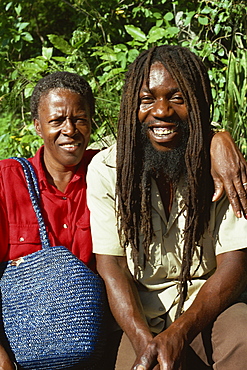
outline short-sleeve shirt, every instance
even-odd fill
[[[64,193],[60,191],[55,187],[48,183],[43,165],[43,147],[41,147],[33,158],[29,159],[33,166],[37,175],[41,194],[41,207],[51,245],[62,245],[66,247],[81,260],[92,268],[93,266],[92,243],[91,236],[89,210],[86,201],[86,174],[88,164],[97,151],[93,150],[89,150],[85,151],[83,158],[76,172],[67,186]],[[14,259],[34,252],[41,249],[38,223],[30,199],[21,164],[12,159],[0,160],[0,221],[1,225],[0,232],[0,261],[5,261]]]
[[[164,321],[161,317],[178,303],[178,289],[182,258],[183,244],[183,234],[186,214],[182,196],[183,180],[181,178],[174,198],[169,220],[167,220],[161,198],[155,181],[152,182],[152,220],[155,235],[150,246],[150,258],[146,263],[144,268],[144,255],[141,241],[143,237],[140,233],[139,260],[140,268],[138,272],[138,290],[151,331],[158,332],[163,329]],[[91,225],[94,253],[119,256],[126,256],[130,272],[134,275],[134,266],[130,245],[125,250],[120,246],[117,228],[115,191],[116,175],[116,149],[115,145],[96,155],[89,166],[87,178],[88,188],[88,204],[91,214]],[[227,252],[247,248],[247,222],[242,218],[236,218],[227,198],[223,197],[220,201],[212,203],[210,221],[201,241],[203,246],[203,260],[198,268],[200,252],[196,247],[191,270],[192,282],[188,288],[188,298],[185,304],[185,310],[189,307],[199,290],[207,278],[212,275],[216,267],[216,255]]]

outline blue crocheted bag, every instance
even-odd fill
[[[103,283],[100,277],[93,272],[66,248],[62,246],[51,247],[48,238],[44,222],[39,205],[39,190],[35,173],[29,161],[23,158],[13,158],[20,162],[23,167],[31,199],[39,224],[42,250],[35,252],[16,261],[11,261],[1,264],[2,269],[0,282],[3,334],[5,338],[5,347],[10,356],[14,354],[14,360],[23,369],[41,370],[50,369],[66,369],[80,363],[80,369],[87,370],[97,369],[104,349],[104,324],[105,292]]]

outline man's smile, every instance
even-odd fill
[[[173,128],[161,127],[152,127],[151,129],[153,132],[155,136],[157,136],[161,137],[166,136],[173,133],[177,131],[177,127]]]

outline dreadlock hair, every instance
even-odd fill
[[[210,159],[209,150],[211,117],[213,106],[210,84],[206,68],[200,59],[186,48],[177,46],[164,45],[142,52],[130,66],[127,74],[122,96],[118,125],[117,158],[117,175],[116,194],[118,201],[119,236],[123,247],[131,245],[135,268],[135,277],[138,270],[139,232],[144,233],[143,248],[146,261],[149,257],[149,247],[152,241],[153,234],[151,198],[151,179],[145,180],[143,174],[143,157],[141,152],[140,131],[141,124],[138,120],[139,94],[143,81],[149,81],[149,73],[151,65],[156,62],[161,62],[176,82],[183,95],[188,113],[188,123],[189,132],[185,155],[185,162],[188,185],[184,195],[184,200],[186,211],[186,219],[183,240],[184,240],[182,266],[180,276],[180,298],[177,313],[177,318],[181,313],[187,294],[187,285],[191,278],[190,272],[194,251],[202,236],[210,218],[210,209],[213,190],[213,185],[210,173]],[[202,245],[201,247],[201,259],[202,257]]]
[[[58,71],[60,72],[55,72],[48,75],[39,80],[35,87],[31,97],[30,103],[30,107],[31,113],[33,119],[38,119],[38,110],[41,97],[47,95],[51,89],[67,89],[73,92],[80,94],[86,101],[89,107],[91,118],[95,112],[95,100],[90,86],[86,80],[82,77],[75,73],[66,72]]]

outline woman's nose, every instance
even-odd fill
[[[63,134],[68,136],[72,136],[76,133],[77,129],[75,124],[72,119],[71,119],[67,117],[65,121],[64,122],[63,129],[62,127],[62,132]]]

